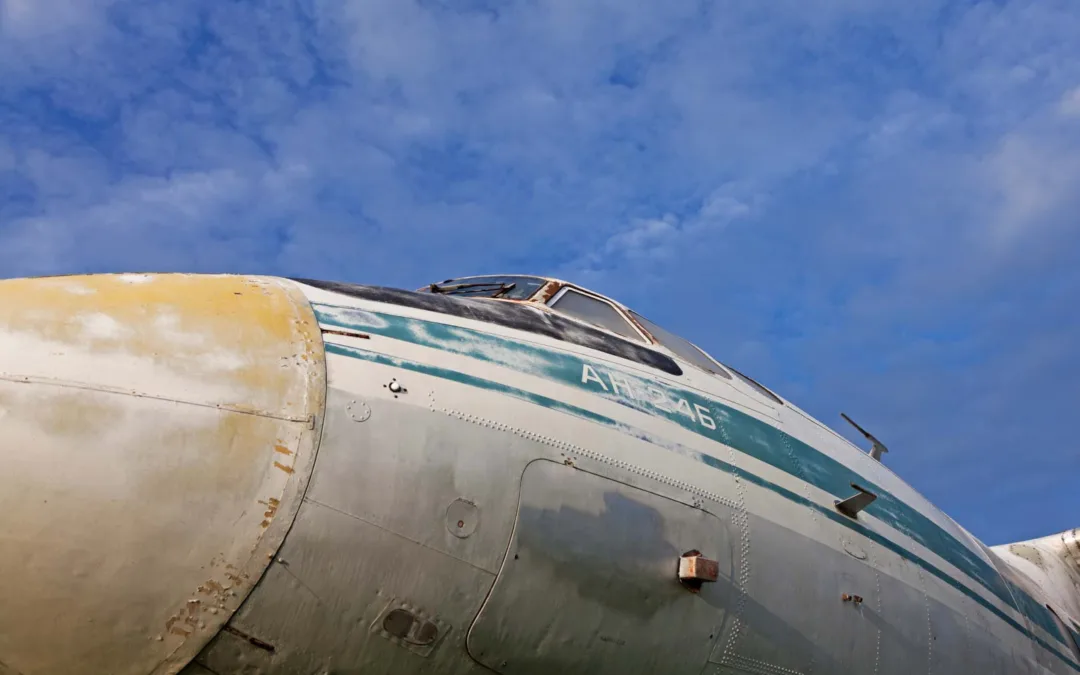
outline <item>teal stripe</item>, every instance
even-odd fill
[[[327,342],[326,352],[371,362],[400,368],[504,394],[535,404],[572,415],[636,437],[680,454],[769,490],[784,498],[816,511],[832,521],[853,531],[919,566],[967,596],[1028,638],[1034,640],[1079,672],[1080,667],[979,594],[923,558],[859,523],[768,480],[710,455],[676,444],[663,441],[642,430],[636,429],[613,419],[573,405],[497,382],[441,367],[428,365],[383,354]]]
[[[878,496],[865,511],[934,552],[1052,635],[1058,634],[1052,617],[1047,609],[1005,579],[975,551],[911,506],[842,463],[776,427],[703,394],[559,350],[517,341],[467,328],[396,315],[314,303],[315,312],[321,324],[375,334],[470,357],[578,388],[653,416],[662,417],[693,432],[732,447],[841,499],[851,495],[850,483],[858,483]],[[695,405],[708,409],[716,423],[716,429],[705,428],[691,412]],[[582,372],[585,365],[609,377],[602,390],[594,381],[582,382]],[[630,396],[616,392],[609,375],[617,376],[620,390],[631,392]],[[686,401],[689,407],[679,410],[677,401]]]

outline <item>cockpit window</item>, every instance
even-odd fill
[[[571,289],[567,288],[549,305],[552,309],[589,323],[599,326],[626,338],[640,342],[644,342],[643,338],[635,328],[610,304]]]
[[[699,348],[683,338],[666,330],[636,313],[631,311],[633,318],[637,321],[662,345],[677,355],[701,369],[721,376],[727,379],[731,379],[731,375]]]
[[[546,283],[545,279],[526,276],[478,276],[447,280],[443,282],[430,285],[420,291],[440,294],[471,297],[496,298],[519,300],[525,300],[529,298]]]

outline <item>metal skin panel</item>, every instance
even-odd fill
[[[85,673],[134,674],[178,672],[218,631],[261,575],[295,515],[312,464],[325,389],[322,341],[308,303],[292,283],[262,278],[171,275],[99,276],[0,281],[0,453],[5,459],[0,488],[0,661],[10,672],[31,675]]]
[[[731,576],[739,565],[729,526],[730,514],[720,516],[562,464],[537,460],[522,475],[519,514],[506,559],[491,594],[469,633],[468,650],[479,662],[504,675],[580,672],[599,675],[631,672],[700,673],[715,642],[721,638],[735,592]],[[693,548],[720,564],[719,582],[704,585],[697,594],[691,592],[677,581],[678,557]]]
[[[789,404],[770,403],[750,387],[685,366],[678,377],[611,354],[502,325],[347,296],[270,278],[173,275],[121,275],[0,281],[0,513],[0,674],[113,673],[255,674],[436,673],[548,672],[691,672],[771,675],[972,673],[1036,675],[1079,672],[1046,603],[1075,628],[1080,549],[1072,532],[991,552],[889,471]],[[723,559],[721,580],[692,595],[675,580],[683,534],[715,534],[685,546]],[[877,493],[877,500],[853,519],[836,511],[854,481]],[[531,491],[528,466],[554,473]],[[610,585],[619,570],[642,585]],[[670,567],[650,567],[662,548]],[[644,579],[663,581],[652,596]]]
[[[928,659],[929,663],[928,672],[933,675],[947,673],[965,672],[971,662],[969,638],[965,618],[948,604],[928,595],[927,604],[931,639]],[[962,606],[958,598],[953,598],[952,603]]]
[[[229,627],[274,648],[272,653],[231,632],[222,633],[198,658],[199,665],[216,673],[460,673],[487,672],[469,657],[464,645],[466,632],[494,581],[512,531],[518,498],[517,478],[533,458],[558,452],[543,443],[432,409],[434,398],[453,397],[453,388],[432,378],[404,375],[395,369],[331,355],[326,415],[318,460],[302,511],[272,567]],[[377,630],[395,600],[427,613],[440,627],[440,640],[425,654]],[[456,530],[457,520],[477,515],[470,531]],[[403,390],[395,396],[386,385],[396,376]],[[450,509],[462,499],[474,509]]]
[[[331,396],[327,411],[327,430],[307,498],[358,518],[493,574],[498,572],[513,525],[517,502],[517,480],[527,462],[550,451],[539,442],[459,419],[430,408],[431,396],[446,389],[425,391],[424,378],[397,376],[408,391],[395,400],[385,385],[394,377],[393,371],[354,360],[333,357]],[[357,423],[346,411],[352,401],[362,402],[371,409],[370,419]],[[450,527],[467,516],[465,509],[476,516],[470,533],[465,536]],[[447,519],[459,506],[464,508],[451,524]]]
[[[493,575],[408,540],[396,534],[314,502],[305,502],[293,528],[273,565],[229,626],[197,659],[197,664],[218,675],[316,674],[321,675],[397,675],[401,674],[460,675],[483,672],[464,649],[465,630],[493,582]],[[438,641],[429,655],[417,653],[380,632],[387,608],[406,606],[433,618],[440,628]]]
[[[1080,560],[1080,548],[1068,538],[1075,537],[1074,530],[1035,540],[993,547],[991,550],[1011,567],[1023,573],[1030,581],[1028,585],[1047,590],[1050,597],[1056,600],[1056,610],[1062,617],[1080,617],[1080,569],[1076,568]]]
[[[811,673],[873,672],[877,633],[877,584],[871,567],[810,537],[751,514],[748,519],[751,538],[749,557],[750,569],[745,606],[739,617],[738,629],[732,640],[715,651],[711,660],[725,666],[750,672]],[[862,602],[842,600],[845,594],[862,598]]]
[[[790,490],[790,481],[804,481],[816,487],[815,501],[825,497],[827,508],[832,508],[832,497],[847,498],[853,481],[871,490],[878,498],[865,512],[890,528],[889,537],[912,541],[935,556],[939,566],[952,567],[963,580],[956,583],[974,583],[973,594],[988,593],[987,608],[1012,602],[1010,591],[976,543],[930,504],[909,503],[891,491],[912,492],[890,472],[884,469],[881,486],[858,471],[881,472],[881,465],[850,445],[825,452],[780,429],[774,420],[762,419],[725,403],[736,389],[727,381],[712,377],[707,394],[687,387],[685,382],[615,364],[602,364],[592,355],[575,355],[562,344],[558,351],[529,342],[495,337],[484,330],[468,329],[424,319],[376,311],[362,311],[315,303],[320,320],[331,326],[391,338],[396,344],[388,349],[410,352],[415,344],[440,352],[443,358],[459,354],[471,356],[466,373],[492,373],[491,387],[506,388],[508,383],[539,378],[586,393],[592,407],[600,397],[625,409],[610,417],[614,425],[629,420],[649,431],[674,423],[698,437],[690,445],[703,450],[708,462],[709,450],[723,452],[703,439],[731,446],[761,465],[753,471]],[[1029,607],[1036,622],[1049,626],[1052,618],[1036,604]],[[629,408],[648,417],[644,421],[625,410]],[[326,295],[315,291],[314,298],[326,300]]]
[[[1025,574],[1022,566],[1009,564],[1013,555],[1007,551],[992,551],[997,559],[1002,576],[1008,580],[1019,605],[1027,609],[1024,618],[1028,629],[1033,638],[1029,643],[1023,657],[1025,667],[1034,672],[1045,673],[1066,673],[1076,668],[1062,660],[1068,658],[1069,647],[1058,642],[1062,637],[1051,612],[1035,598],[1046,598],[1046,589],[1041,589],[1033,578]],[[1045,627],[1035,622],[1030,618],[1039,611],[1051,617],[1050,623]]]
[[[880,583],[878,594],[881,618],[876,673],[883,675],[913,675],[929,672],[930,629],[925,595],[917,566],[888,552],[878,549],[874,558]]]
[[[989,562],[993,558],[961,529],[922,503],[907,504],[895,495],[913,493],[888,471],[874,473],[890,492],[855,520],[837,513],[832,498],[850,494],[847,482],[858,477],[844,466],[844,453],[856,452],[851,446],[829,449],[830,461],[803,440],[715,406],[731,385],[718,381],[711,386],[710,400],[693,399],[693,391],[669,379],[660,386],[673,397],[659,407],[640,403],[645,373],[626,375],[625,364],[600,364],[601,359],[563,346],[518,339],[507,331],[491,328],[492,340],[477,333],[487,328],[464,321],[465,331],[415,310],[358,302],[365,309],[348,321],[341,312],[325,317],[331,330],[343,330],[361,336],[347,346],[332,345],[333,353],[384,367],[387,373],[439,378],[459,391],[451,406],[496,426],[547,438],[570,458],[606,456],[608,464],[632,466],[635,473],[678,484],[698,495],[723,494],[762,519],[821,543],[825,553],[816,563],[830,570],[852,556],[845,543],[868,554],[865,564],[880,572],[879,615],[880,658],[866,666],[873,672],[922,672],[929,671],[927,609],[920,573],[964,593],[999,637],[992,659],[1009,661],[1043,618],[1030,601],[1022,610],[1033,617],[1030,624],[1012,606],[1014,593]],[[717,429],[703,419],[694,420],[673,402],[680,396],[690,398],[713,414]],[[790,557],[765,576],[751,563],[746,575],[782,586],[792,564]],[[742,527],[741,546],[752,552],[762,541],[762,534],[749,525]],[[308,292],[314,301],[343,306],[350,302],[320,291]],[[760,587],[747,586],[746,607],[771,588],[763,581]],[[778,642],[780,650],[797,651],[799,634],[790,643]],[[742,494],[769,493],[771,498],[746,501]],[[838,674],[858,665],[836,660]],[[579,358],[577,370],[567,365],[568,356]],[[687,470],[685,460],[698,461],[699,469]],[[552,413],[565,415],[562,421],[551,425]],[[610,433],[622,434],[622,441],[607,440]],[[896,580],[899,591],[891,594],[887,587]],[[581,371],[582,356],[591,367]],[[653,449],[638,451],[642,441]],[[875,618],[863,605],[864,617]],[[908,646],[922,644],[913,654]],[[741,487],[731,491],[732,479]],[[809,436],[791,426],[793,433]]]
[[[970,601],[964,601],[964,617],[967,629],[968,659],[963,667],[970,672],[985,675],[1011,675],[1024,671],[1017,667],[1015,660],[1003,651],[1001,641],[1007,646],[1011,638],[1006,634],[995,636],[993,630],[981,613],[977,611]]]

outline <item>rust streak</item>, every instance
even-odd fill
[[[563,286],[563,284],[556,282],[549,282],[542,290],[541,294],[538,299],[541,304],[546,304]]]
[[[286,466],[280,463],[275,461],[274,466],[280,469],[288,474],[294,474],[294,468]]]
[[[275,452],[286,455],[291,455],[294,453],[283,445],[279,444],[274,446]]]

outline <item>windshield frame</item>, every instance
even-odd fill
[[[639,337],[637,341],[647,346],[654,346],[658,344],[632,317],[626,308],[607,298],[570,283],[564,283],[544,304],[549,311],[556,312],[563,316],[610,333],[626,340],[634,340],[634,338],[622,335],[604,326],[587,321],[576,316],[562,311],[556,307],[556,303],[569,292],[574,292],[607,305],[611,307],[619,317],[623,319]]]
[[[689,340],[651,320],[631,309],[626,309],[629,315],[649,336],[655,344],[666,349],[681,360],[698,369],[720,377],[724,379],[730,380],[734,377],[728,371],[728,367],[721,363],[707,352]],[[654,327],[678,340],[682,341],[708,362],[713,364],[714,368],[705,368],[684,356],[666,343],[651,327]]]

